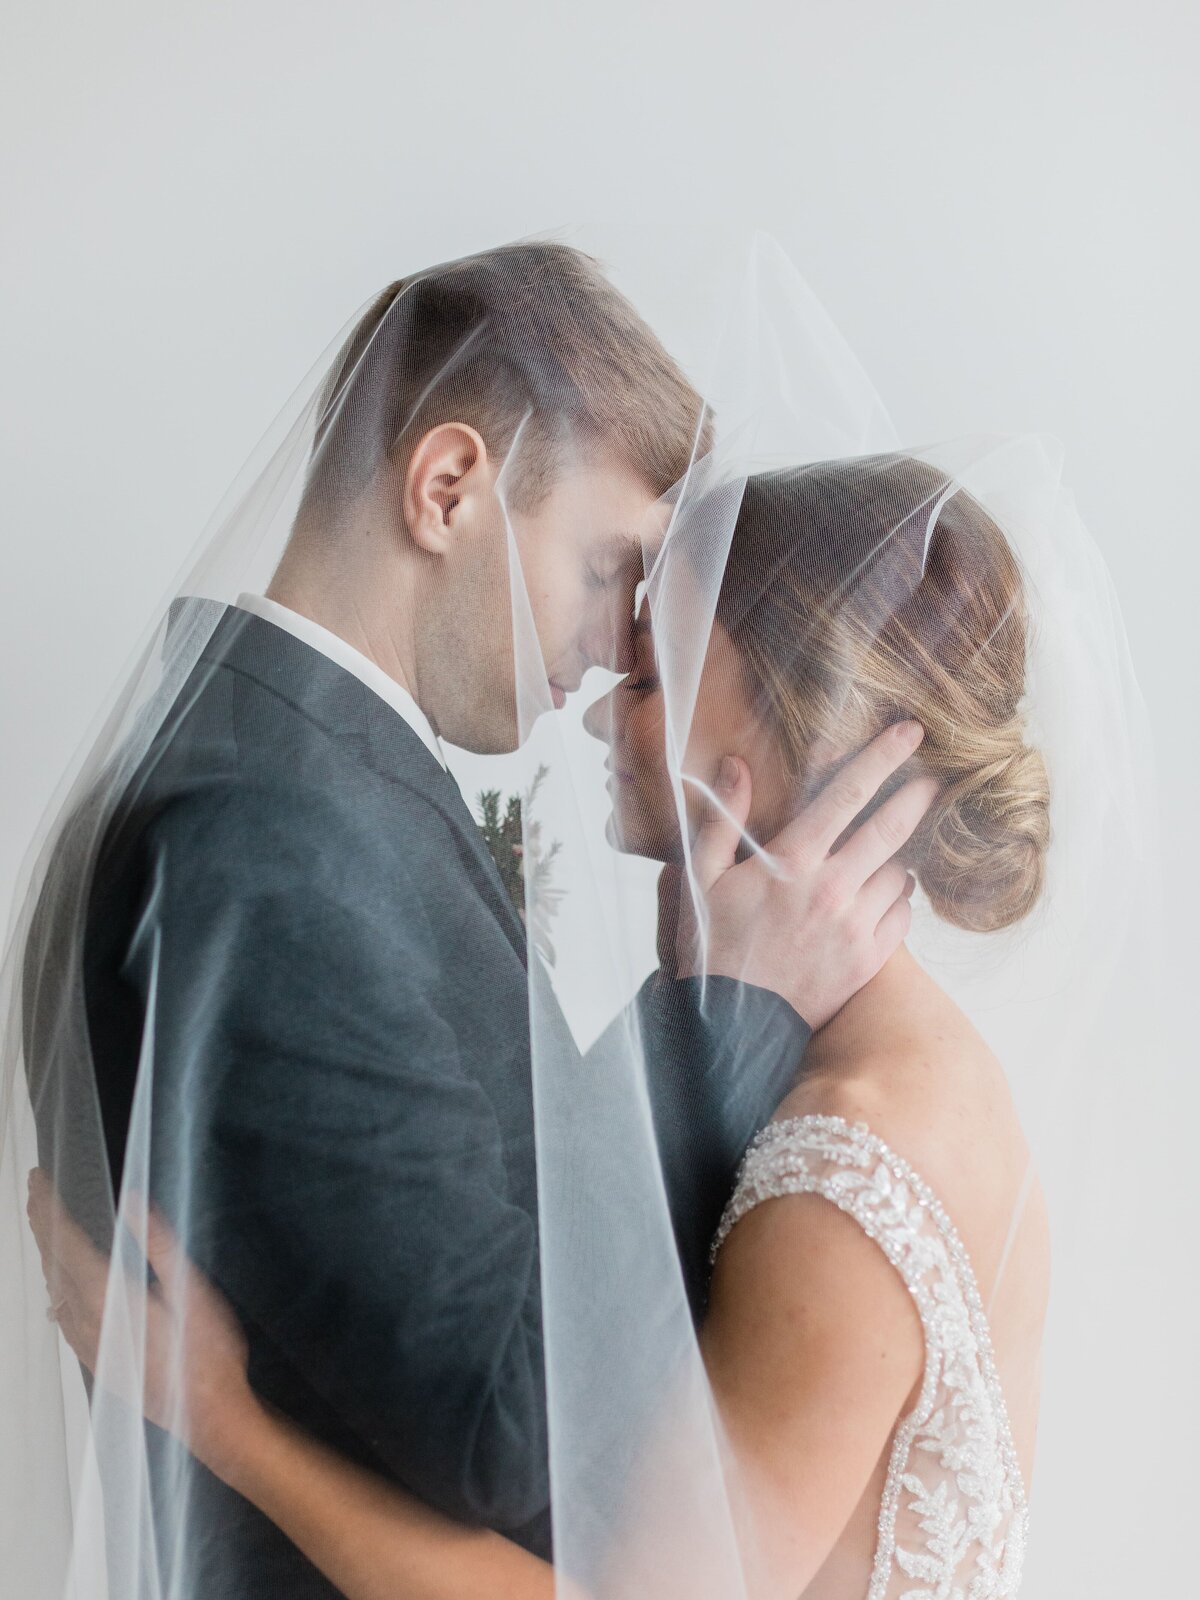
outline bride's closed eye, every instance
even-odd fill
[[[636,666],[624,680],[623,687],[633,693],[651,693],[659,687],[659,680],[656,673],[641,672]]]

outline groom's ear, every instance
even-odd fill
[[[491,494],[492,484],[487,448],[479,432],[465,423],[445,423],[430,430],[419,441],[409,461],[404,483],[403,506],[406,525],[416,545],[431,554],[444,555],[454,535],[456,526],[476,508],[484,494]]]

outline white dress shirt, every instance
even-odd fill
[[[446,762],[437,736],[427,717],[410,693],[373,661],[342,638],[309,618],[263,595],[245,593],[238,596],[237,607],[286,631],[356,677],[394,710],[417,735],[445,770]]]

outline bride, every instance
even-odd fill
[[[721,1441],[736,1485],[737,1534],[746,1593],[759,1600],[1015,1595],[1019,1586],[1038,1407],[1038,1366],[1049,1273],[1046,1213],[1002,1067],[967,1017],[904,948],[813,1037],[794,1083],[746,1155],[713,1243],[711,1285],[699,1340]],[[836,794],[842,765],[890,724],[914,749],[895,783],[923,775],[935,799],[902,856],[938,917],[985,935],[1020,921],[1039,901],[1049,843],[1048,773],[1024,726],[1029,610],[1021,569],[996,521],[958,482],[920,459],[899,454],[822,463],[748,478],[720,583],[683,752],[671,756],[670,708],[659,668],[671,593],[652,585],[638,615],[635,665],[586,720],[610,745],[613,843],[666,864],[660,883],[660,947],[667,969],[693,970],[702,933],[691,907],[706,888],[707,848],[773,837],[815,793]],[[570,1579],[495,1532],[460,1526],[331,1451],[258,1402],[248,1377],[244,1335],[218,1291],[185,1259],[164,1220],[153,1211],[128,1218],[159,1281],[147,1309],[143,1404],[148,1418],[182,1436],[195,1457],[272,1519],[349,1600],[549,1596]],[[95,1369],[109,1262],[71,1222],[43,1174],[32,1174],[29,1201],[55,1317],[83,1365]],[[611,1531],[612,1593],[694,1593],[660,1545],[633,1467],[626,1525]],[[687,582],[689,534],[674,534],[668,582]],[[841,851],[848,885],[855,871],[853,839]],[[682,807],[671,761],[686,778]]]

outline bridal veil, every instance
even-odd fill
[[[191,1554],[209,1533],[194,1494],[161,1495],[146,1427],[126,1398],[136,1387],[148,1279],[112,1181],[114,1140],[123,1144],[123,1188],[173,1195],[181,1231],[220,1229],[203,1058],[171,1074],[172,1095],[157,1099],[153,896],[140,929],[145,1005],[120,1133],[97,1095],[85,928],[96,863],[214,672],[211,644],[242,596],[265,591],[295,531],[370,508],[385,529],[402,517],[398,468],[423,430],[484,402],[495,416],[495,550],[515,692],[497,695],[494,738],[444,752],[468,804],[477,811],[525,939],[529,1091],[535,1144],[545,1445],[556,1565],[597,1600],[629,1593],[623,1545],[635,1523],[665,1593],[728,1600],[747,1595],[735,1473],[706,1382],[674,1218],[654,1090],[664,1068],[635,997],[657,965],[657,862],[623,850],[604,762],[608,712],[584,713],[630,664],[598,647],[576,660],[587,679],[565,706],[549,660],[527,527],[543,489],[595,468],[598,426],[650,463],[654,417],[618,391],[610,324],[582,322],[539,281],[538,255],[517,249],[434,268],[399,282],[361,308],[332,340],[237,478],[175,590],[150,622],[92,744],[77,759],[28,859],[4,970],[4,1054],[0,1093],[0,1412],[0,1546],[10,1554],[12,1593],[55,1600],[201,1600]],[[707,405],[675,419],[684,454],[676,466],[641,467],[654,508],[643,528],[636,606],[648,611],[664,708],[664,768],[681,884],[695,924],[693,1001],[700,1027],[708,1014],[704,904],[691,859],[689,807],[714,802],[709,774],[689,771],[687,749],[712,622],[738,603],[735,567],[763,589],[768,553],[732,552],[742,506],[786,479],[843,495],[829,528],[796,527],[816,573],[844,563],[844,593],[872,583],[871,638],[882,637],[911,597],[963,504],[981,507],[1006,540],[1023,579],[1024,606],[978,646],[1027,649],[1026,740],[1045,762],[1047,838],[1025,841],[1038,856],[1036,905],[1012,917],[1013,874],[946,876],[916,894],[912,946],[1006,1062],[1034,1156],[1069,1239],[1108,1176],[1090,1171],[1077,1106],[1113,1088],[1088,1080],[1089,1051],[1106,992],[1147,922],[1146,765],[1141,712],[1110,580],[1063,479],[1059,447],[1049,437],[964,437],[927,445],[900,438],[870,380],[808,288],[771,240],[755,241],[719,327],[695,330],[688,371]],[[114,1254],[98,1372],[87,1382],[53,1324],[24,1208],[26,1172],[48,1166],[81,1223]],[[828,739],[856,716],[857,656],[828,657],[840,635],[811,621]],[[613,374],[614,391],[581,401],[561,340],[589,339],[591,375]],[[969,587],[937,590],[948,632],[977,601]],[[1066,1271],[1069,1298],[1053,1315],[1084,1327],[1087,1291]],[[313,1172],[296,1173],[310,1208],[330,1204]],[[771,1041],[734,1038],[729,1072]],[[427,1181],[416,1169],[394,1174],[401,1189]],[[302,883],[315,864],[298,854],[293,869]],[[868,532],[855,513],[867,501],[876,508]],[[388,918],[386,885],[368,914]]]

